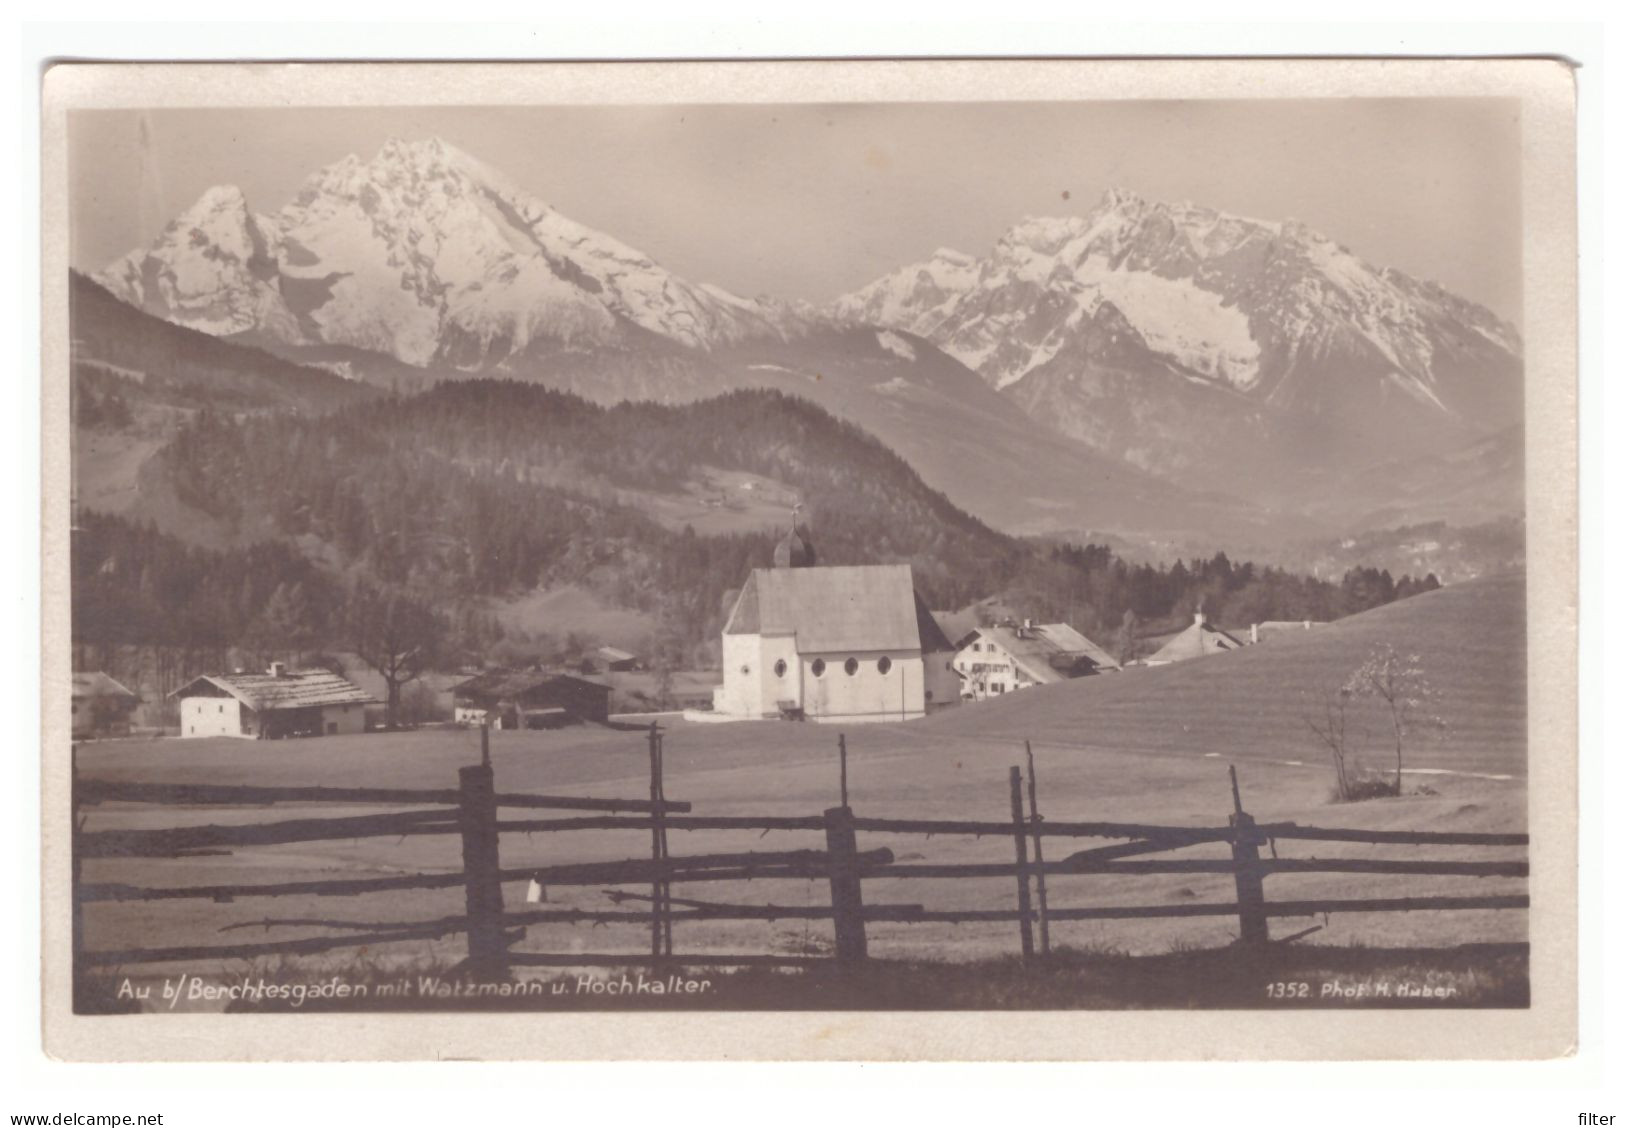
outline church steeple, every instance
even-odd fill
[[[774,568],[812,567],[815,563],[816,558],[808,530],[800,518],[801,504],[797,503],[792,512],[791,530],[775,547],[773,560]]]

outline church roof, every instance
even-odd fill
[[[905,564],[881,565],[756,569],[745,583],[723,632],[727,634],[794,635],[800,652],[899,651],[949,649],[949,642],[914,591],[911,566]]]

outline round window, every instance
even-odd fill
[[[845,672],[848,676],[852,676],[857,673],[859,666],[857,659],[848,657],[844,665]]]
[[[821,677],[825,669],[825,662],[820,658],[813,661],[811,665],[811,672],[816,677]]]
[[[877,668],[880,674],[884,675],[888,673],[892,666],[891,659],[887,656],[882,656],[877,663]]]
[[[782,658],[777,660],[774,666],[774,671],[777,677],[783,678],[787,672],[787,662]]]
[[[741,666],[741,674],[745,675],[749,675],[751,671],[751,667],[747,664]]]

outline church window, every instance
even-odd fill
[[[887,656],[882,656],[877,663],[877,668],[880,674],[884,675],[890,672],[892,664],[891,659]]]
[[[787,672],[787,662],[782,658],[777,660],[774,666],[774,671],[777,677],[783,678]]]
[[[814,677],[821,677],[825,669],[825,663],[823,659],[819,658],[814,660],[811,665],[811,671]]]
[[[849,657],[844,664],[845,673],[849,676],[854,676],[858,671],[859,665],[858,660],[854,657]]]

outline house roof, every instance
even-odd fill
[[[1146,659],[1146,663],[1171,662],[1180,661],[1242,647],[1243,643],[1233,636],[1198,619],[1187,628],[1174,636]]]
[[[95,672],[75,672],[72,676],[72,696],[76,698],[89,697],[121,696],[137,700],[138,696],[106,673],[95,670]]]
[[[915,592],[909,564],[756,569],[746,582],[724,629],[725,634],[793,635],[802,653],[853,651],[905,651],[922,649],[928,652],[951,649],[951,644]]]
[[[454,696],[503,699],[516,698],[533,690],[560,683],[570,683],[608,692],[610,687],[601,682],[564,673],[545,671],[513,672],[495,671],[479,675],[453,687]]]
[[[236,698],[256,711],[270,711],[332,705],[375,703],[375,698],[339,674],[321,668],[302,670],[288,670],[278,675],[267,673],[251,673],[201,676],[171,693],[170,697],[189,697],[200,684],[208,684]]]
[[[997,626],[983,629],[976,633],[998,644],[1030,678],[1041,683],[1065,680],[1069,675],[1063,667],[1069,659],[1085,658],[1101,669],[1119,669],[1120,665],[1112,656],[1067,623],[1040,624],[1025,629]]]

